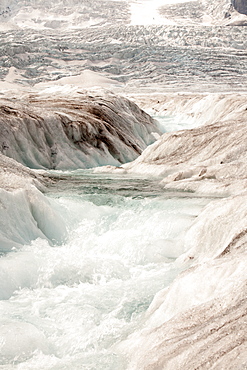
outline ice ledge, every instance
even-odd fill
[[[247,195],[247,147],[246,126],[247,114],[246,95],[230,95],[225,96],[207,95],[196,96],[178,95],[156,99],[160,102],[155,109],[165,109],[168,114],[173,111],[182,112],[198,119],[204,124],[200,128],[165,134],[156,142],[150,146],[133,162],[116,169],[112,166],[99,169],[102,171],[146,174],[163,177],[162,183],[165,189],[169,189],[192,192],[196,195],[215,195],[227,198],[212,201],[196,219],[186,234],[184,241],[184,254],[175,262],[186,269],[169,287],[159,292],[154,299],[143,322],[143,328],[118,345],[115,350],[125,354],[129,359],[128,370],[145,369],[187,370],[196,369],[229,369],[246,368],[247,364],[245,355],[247,350],[246,333],[247,308],[246,293],[247,233],[247,213],[246,209]]]
[[[160,133],[155,121],[134,103],[123,97],[119,97],[107,91],[89,91],[81,90],[71,96],[44,94],[33,94],[13,99],[1,99],[0,104],[1,115],[0,120],[0,148],[4,154],[31,168],[56,169],[62,170],[84,168],[108,164],[118,165],[135,159],[151,143],[155,141],[154,133]]]

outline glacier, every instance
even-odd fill
[[[246,1],[206,0],[180,1],[166,0],[148,1],[116,0],[94,1],[62,0],[58,2],[5,0],[0,3],[0,308],[0,365],[3,370],[18,369],[90,369],[105,370],[243,369],[247,368],[246,315],[246,239],[247,232],[246,191],[246,121],[247,117],[246,30]]]
[[[159,136],[160,132],[155,121],[134,103],[124,98],[120,98],[109,92],[80,91],[69,98],[62,94],[54,99],[50,93],[46,94],[25,96],[25,99],[6,100],[1,102],[1,119],[0,128],[2,149],[4,154],[31,168],[66,169],[86,168],[106,164],[113,164],[117,165],[135,159],[145,147],[155,141],[155,135]],[[55,130],[57,138],[54,137]]]

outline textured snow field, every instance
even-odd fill
[[[49,2],[36,1],[35,8],[32,2],[26,2],[23,8],[21,2],[14,3],[11,15],[7,18],[2,18],[1,27],[7,27],[5,31],[0,32],[1,80],[0,85],[2,89],[27,90],[35,86],[39,89],[44,89],[44,84],[57,85],[71,84],[86,88],[99,85],[113,90],[121,94],[126,93],[146,90],[155,91],[244,91],[247,83],[246,70],[246,27],[222,27],[222,22],[225,22],[224,13],[228,11],[229,3],[222,0],[211,9],[212,5],[203,2],[204,10],[208,10],[212,19],[210,26],[205,26],[201,23],[202,13],[194,13],[193,6],[197,1],[183,2],[182,6],[186,6],[183,19],[179,13],[174,19],[168,11],[168,19],[165,8],[179,4],[162,1],[138,1],[129,3],[124,1],[91,1],[81,4],[75,1],[48,6]],[[162,7],[162,15],[159,11]]]

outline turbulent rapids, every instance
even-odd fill
[[[49,201],[53,213],[59,214],[60,226],[65,223],[68,235],[64,237],[64,231],[60,229],[59,237],[52,219],[40,219],[39,222],[53,222],[51,239],[56,243],[62,234],[64,238],[62,245],[52,246],[41,236],[29,245],[24,245],[19,251],[13,252],[1,260],[1,299],[6,299],[1,304],[1,339],[4,343],[1,348],[1,364],[22,363],[25,368],[54,368],[58,369],[66,367],[98,369],[125,368],[126,360],[114,345],[139,327],[144,314],[157,291],[169,284],[184,266],[174,261],[183,251],[183,246],[180,242],[182,236],[198,213],[209,200],[197,198],[190,199],[185,195],[164,193],[156,183],[144,178],[130,177],[98,176],[88,173],[76,172],[65,175],[49,190]],[[47,214],[47,201],[40,199],[39,212]],[[24,207],[24,200],[16,195],[16,206],[20,202],[27,217],[31,218]],[[16,221],[24,231],[20,217]],[[25,265],[31,266],[26,271]]]
[[[232,370],[247,368],[246,314],[247,176],[247,138],[246,1],[210,0],[177,1],[173,0],[104,0],[62,0],[55,3],[48,0],[4,0],[0,5],[0,314],[0,367],[4,370],[64,370],[193,370],[197,369]]]
[[[15,215],[15,242],[11,243],[12,252],[1,259],[1,342],[1,365],[24,363],[26,368],[61,368],[73,364],[73,368],[108,369],[113,367],[125,369],[126,361],[114,345],[139,327],[145,313],[156,292],[170,284],[176,275],[185,267],[175,260],[185,251],[181,239],[187,229],[202,208],[209,200],[205,198],[189,198],[187,194],[165,193],[156,181],[138,177],[125,177],[101,175],[95,175],[90,172],[77,172],[61,174],[49,190],[49,201],[37,193],[17,192],[13,194],[16,210],[9,209],[10,214]],[[7,230],[12,220],[7,220],[5,234],[9,234],[14,230]],[[7,195],[1,194],[2,204],[8,204]],[[26,244],[31,236],[35,240]]]

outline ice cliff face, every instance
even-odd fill
[[[155,122],[152,118],[127,99],[118,97],[109,93],[102,94],[88,93],[81,93],[71,99],[61,97],[57,99],[47,95],[42,98],[35,96],[30,96],[24,101],[18,101],[2,100],[0,108],[1,112],[0,130],[1,134],[1,149],[4,154],[31,168],[69,169],[86,168],[104,164],[120,164],[132,160],[141,154],[142,150],[156,139],[152,133],[159,132]]]

